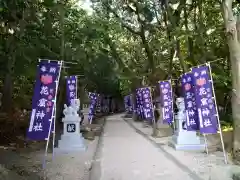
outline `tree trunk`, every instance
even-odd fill
[[[2,98],[2,103],[1,110],[6,113],[11,113],[11,112],[13,105],[13,100],[12,102],[13,94],[13,78],[12,80],[13,69],[15,61],[15,48],[13,42],[14,42],[14,38],[12,35],[9,39],[8,46],[7,44],[7,49],[9,49],[9,54],[11,54],[11,55],[7,60],[7,65],[6,69],[7,69],[4,81],[3,91]]]
[[[239,48],[240,50],[239,37],[239,21],[236,21],[236,19],[233,14],[232,7],[232,0],[226,0],[223,4],[223,13],[225,24],[226,31],[227,35],[227,40],[229,48],[231,62],[232,82],[232,86],[233,90],[232,95],[232,111],[234,131],[233,136],[233,153],[234,157],[236,160],[240,160],[240,53]]]
[[[12,103],[13,87],[12,77],[11,73],[8,72],[5,76],[3,90],[2,102],[2,106],[1,107],[3,112],[10,113],[12,109]]]
[[[65,69],[66,68],[62,67],[62,73],[60,74],[59,85],[59,90],[58,97],[56,105],[57,107],[57,111],[56,113],[57,119],[60,119],[62,115],[63,108],[63,104],[66,102],[64,96],[65,98],[65,91],[66,87],[65,80],[64,76],[66,75]],[[60,19],[61,35],[61,42],[60,55],[60,59],[63,60],[64,60],[65,56],[65,45],[64,28],[64,19],[65,17],[64,4],[61,4],[60,9]],[[58,121],[56,122],[61,122],[59,121]],[[63,65],[64,67],[64,64]]]
[[[177,46],[176,50],[177,48],[177,55],[179,59],[179,61],[184,73],[188,71],[188,67],[183,58],[181,53],[180,40],[177,40],[176,44],[177,42],[176,46]]]

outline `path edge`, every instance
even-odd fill
[[[130,121],[128,120],[132,118],[124,118],[123,116],[123,119],[131,128],[135,130],[135,132],[142,136],[144,138],[148,141],[155,147],[163,153],[165,154],[166,158],[173,162],[174,163],[181,169],[186,172],[189,176],[191,178],[194,180],[203,180],[202,178],[198,176],[195,172],[192,171],[186,166],[177,160],[172,154],[168,152],[159,144],[158,144],[148,136],[149,135],[145,133],[139,129]]]
[[[98,175],[99,179],[101,176],[102,175],[96,172],[99,170],[101,170],[101,164],[100,166],[101,161],[99,159],[97,162],[97,159],[101,157],[99,157],[101,153],[101,146],[103,139],[104,129],[106,122],[106,118],[108,117],[103,117],[102,131],[100,132],[100,136],[99,136],[97,144],[93,155],[92,160],[91,166],[89,172],[89,177],[85,180],[97,180],[96,178]]]

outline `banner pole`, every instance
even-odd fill
[[[203,134],[204,138],[205,148],[207,156],[209,154],[208,147],[207,139],[206,134]]]
[[[46,166],[47,151],[48,151],[49,142],[51,133],[52,125],[54,121],[55,117],[53,115],[52,113],[52,115],[49,129],[48,134],[47,142],[45,148],[45,152],[43,160],[43,165],[42,166],[44,170]],[[54,102],[55,100],[54,105],[56,102],[56,96],[57,90],[56,88],[55,97],[55,99]],[[60,67],[59,72],[61,69],[61,65],[60,63]],[[54,112],[55,114],[56,110],[56,108]],[[55,133],[52,135],[54,136]],[[55,131],[55,129],[53,130]]]
[[[216,114],[218,122],[218,125],[220,137],[222,145],[223,152],[224,156],[225,164],[228,164],[228,161],[225,149],[223,138],[221,126],[219,118],[219,115],[217,106],[215,92],[213,84],[213,80],[212,76],[211,67],[210,63],[207,63],[205,64],[209,67],[210,77],[212,88],[214,101],[215,103]]]
[[[154,127],[157,128],[156,126],[156,122],[154,110],[153,102],[152,95],[152,91],[151,87],[148,87],[150,91],[150,95],[152,107],[152,110],[153,122]]]
[[[55,100],[54,104],[55,108],[54,113],[54,117],[53,132],[52,131],[53,135],[52,149],[53,149],[52,155],[52,159],[54,159],[55,152],[54,150],[56,135],[56,131],[55,133],[56,129],[56,118],[57,102],[57,95],[59,84],[60,77],[61,75],[62,65],[62,61],[60,61],[59,75],[58,76],[56,83],[56,87]]]
[[[46,162],[47,154],[49,143],[51,132],[52,124],[54,120],[53,116],[52,116],[49,129],[48,134],[48,136],[45,148],[45,152],[43,160],[43,168],[44,170],[46,166]]]
[[[172,120],[174,132],[175,133],[176,128],[175,125],[176,127],[175,123],[174,112],[174,104],[173,99],[174,101],[173,96],[173,92],[172,85],[172,81],[170,78],[169,82],[171,87],[171,91],[172,103]]]
[[[89,124],[92,124],[92,114],[90,118]]]
[[[77,100],[78,97],[77,95],[78,93],[78,76],[74,76],[76,77],[76,96],[75,94]]]

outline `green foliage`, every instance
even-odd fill
[[[222,106],[225,110],[221,114],[222,118],[229,117],[229,113],[231,113],[231,109],[229,101],[231,92],[231,85],[230,66],[228,54],[228,48],[225,40],[225,36],[221,5],[218,1],[182,1],[178,0],[168,4],[157,3],[155,0],[139,1],[122,1],[118,0],[104,1],[92,1],[95,8],[95,14],[105,20],[108,24],[108,31],[104,32],[109,34],[116,47],[120,61],[117,61],[118,68],[117,72],[121,81],[119,85],[124,95],[128,93],[139,85],[145,77],[145,85],[156,85],[156,82],[169,76],[177,79],[184,71],[189,71],[191,66],[196,66],[213,61],[212,66],[212,70],[218,105]],[[236,5],[236,12],[239,7]]]
[[[26,108],[30,104],[35,73],[38,58],[61,59],[63,54],[64,60],[76,62],[78,65],[70,65],[66,73],[84,75],[80,82],[89,90],[119,96],[128,94],[133,89],[142,85],[155,85],[158,80],[162,80],[168,77],[178,78],[183,73],[184,68],[190,71],[190,67],[200,65],[206,62],[216,60],[212,65],[213,76],[216,89],[217,101],[225,108],[225,112],[231,112],[224,102],[230,97],[231,85],[230,66],[223,25],[221,6],[219,2],[210,0],[186,2],[178,0],[168,4],[162,4],[152,0],[141,1],[103,0],[96,0],[92,1],[94,10],[91,16],[72,1],[39,0],[27,1],[20,0],[14,1],[2,0],[0,8],[1,33],[0,60],[0,77],[2,82],[9,72],[14,79],[14,97],[17,106]],[[238,12],[237,4],[234,11]]]
[[[0,17],[1,24],[0,29],[1,33],[0,60],[1,66],[0,77],[2,81],[9,72],[13,78],[13,82],[10,82],[14,88],[13,93],[14,107],[30,109],[36,71],[36,67],[39,58],[54,59],[60,59],[63,52],[65,61],[77,62],[77,65],[72,65],[66,70],[68,75],[76,74],[85,75],[81,80],[82,86],[84,86],[89,90],[118,96],[120,94],[119,87],[119,81],[115,71],[115,64],[113,59],[110,55],[108,45],[104,43],[105,30],[102,22],[97,21],[94,16],[89,16],[86,11],[78,7],[71,1],[58,1],[50,0],[38,1],[40,0],[26,1],[21,0],[15,1],[9,1],[5,0],[1,2],[0,10],[1,19]],[[64,43],[64,49],[61,49],[60,43]]]

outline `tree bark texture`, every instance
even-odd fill
[[[227,38],[227,43],[228,43],[231,62],[232,82],[232,113],[234,125],[233,140],[233,153],[234,157],[236,160],[240,160],[240,52],[239,35],[240,37],[239,30],[239,25],[238,27],[239,22],[233,14],[232,7],[232,0],[225,0],[223,3],[223,15],[225,23],[226,32]]]

